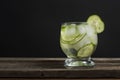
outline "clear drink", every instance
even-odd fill
[[[98,15],[92,15],[90,16],[89,16],[86,22],[67,22],[61,25],[60,42],[60,44],[61,48],[67,57],[67,59],[65,61],[65,66],[68,67],[85,66],[90,67],[88,66],[93,66],[96,64],[92,61],[91,56],[95,50],[97,46],[98,42],[98,39],[97,34],[98,34],[104,31],[104,23]]]
[[[62,24],[61,28],[60,39],[60,44],[61,48],[67,57],[67,59],[65,61],[65,66],[94,66],[94,62],[92,61],[90,57],[91,57],[91,56],[95,50],[97,45],[97,34],[94,28],[86,22],[67,22],[63,24]]]

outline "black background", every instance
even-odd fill
[[[61,50],[59,43],[60,27],[62,22],[77,21],[86,21],[87,17],[93,14],[97,14],[101,17],[105,24],[105,31],[102,33],[98,35],[99,39],[98,47],[97,48],[95,52],[92,56],[95,57],[120,57],[120,40],[119,36],[120,30],[120,1],[118,0],[5,0],[1,0],[0,17],[0,57],[65,57],[64,53]]]

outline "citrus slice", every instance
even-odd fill
[[[91,15],[89,18],[88,16],[87,23],[94,27],[97,33],[100,33],[104,31],[104,23],[98,15]]]

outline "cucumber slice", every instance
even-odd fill
[[[64,24],[61,29],[61,40],[60,38],[61,42],[61,43],[68,44],[74,44],[81,40],[85,37],[86,33],[84,29],[85,28],[81,28],[85,25],[84,24],[82,25],[78,25],[74,24],[66,25]]]
[[[90,56],[93,52],[94,51],[94,47],[92,43],[91,43],[89,44],[88,44],[79,49],[77,56],[80,57],[86,57]]]
[[[86,35],[86,33],[82,34],[80,34],[74,38],[74,39],[70,41],[65,41],[67,40],[62,39],[62,36],[60,40],[62,41],[59,42],[66,44],[75,44],[83,39]]]
[[[73,40],[77,35],[78,37],[78,31],[77,33],[76,25],[75,24],[71,24],[69,25],[63,25],[61,29],[61,38],[66,41],[70,41]]]
[[[90,15],[92,16],[88,17],[87,22],[89,24],[95,28],[97,33],[100,33],[104,31],[104,23],[98,15]]]

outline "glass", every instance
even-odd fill
[[[70,67],[75,67],[79,66],[84,67],[84,66],[88,67],[96,65],[95,64],[93,60],[92,62],[91,56],[95,50],[98,42],[97,33],[93,27],[89,25],[85,22],[67,22],[61,25],[60,41],[60,45],[63,52],[64,52],[67,57],[65,61],[65,64],[63,64],[67,67],[72,66]]]

